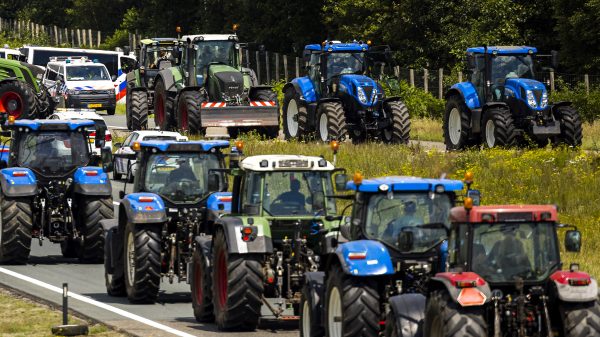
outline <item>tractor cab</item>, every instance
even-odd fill
[[[141,79],[144,87],[153,88],[154,84],[154,79],[159,70],[168,68],[179,64],[181,56],[180,43],[176,38],[152,38],[150,39],[145,39],[140,42],[139,57],[138,56],[139,62]]]

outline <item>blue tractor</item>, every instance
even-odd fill
[[[338,41],[326,41],[321,44],[312,44],[305,47],[303,57],[309,75],[295,79],[284,86],[283,125],[286,139],[301,138],[309,138],[315,131],[317,139],[323,141],[342,140],[348,137],[355,142],[361,142],[371,138],[376,138],[389,143],[407,143],[409,139],[410,125],[408,110],[399,97],[386,97],[381,85],[366,75],[385,63],[390,64],[389,50],[388,46],[374,47],[362,42],[342,43]]]
[[[556,144],[563,143],[569,146],[580,146],[582,141],[582,123],[578,112],[571,106],[571,102],[558,102],[550,103],[548,90],[544,84],[536,80],[536,48],[525,46],[499,46],[497,47],[476,47],[467,49],[467,60],[470,76],[468,81],[455,84],[446,94],[446,106],[443,124],[445,144],[448,150],[458,150],[483,143],[485,147],[513,146],[523,142],[526,136],[540,146],[545,146],[550,141]],[[552,52],[552,67],[556,68],[558,61],[558,53]]]
[[[459,192],[463,190],[463,182],[458,180],[438,179],[427,179],[412,177],[387,177],[363,180],[359,173],[346,186],[347,190],[355,191],[351,217],[342,218],[339,231],[327,233],[325,247],[331,247],[322,259],[320,271],[307,274],[305,286],[302,292],[300,330],[303,337],[327,336],[332,337],[378,337],[384,332],[388,302],[392,297],[399,298],[405,315],[409,318],[406,329],[413,329],[420,319],[411,316],[414,308],[424,307],[426,302],[425,295],[427,282],[431,276],[445,268],[450,209],[456,204]],[[471,189],[469,194],[474,197],[479,193]]]
[[[221,192],[209,193],[209,171],[225,169],[225,155],[221,150],[230,146],[228,141],[145,141],[133,143],[133,149],[138,154],[126,155],[127,159],[136,159],[136,167],[132,193],[125,195],[125,188],[120,193],[121,201],[118,210],[118,219],[107,221],[102,224],[106,232],[105,263],[106,288],[109,295],[116,296],[127,296],[131,303],[154,303],[157,298],[162,277],[166,277],[172,284],[176,276],[179,282],[188,281],[188,270],[196,246],[194,238],[209,231],[211,225],[222,213],[231,211],[231,193]],[[224,174],[218,172],[210,175],[213,183],[221,190],[226,190],[227,182]]]
[[[25,264],[29,257],[32,239],[39,239],[40,246],[45,238],[54,243],[60,243],[63,257],[76,258],[85,263],[97,263],[103,260],[104,236],[100,220],[113,218],[112,188],[106,172],[112,170],[112,156],[110,148],[104,148],[104,129],[96,130],[95,141],[90,139],[95,126],[94,122],[90,120],[59,121],[55,120],[15,120],[11,117],[4,127],[3,136],[11,136],[9,152],[0,160],[0,180],[2,197],[0,203],[0,262],[7,264]],[[102,148],[101,156],[94,154],[92,146]]]

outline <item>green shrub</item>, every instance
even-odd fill
[[[585,85],[581,83],[572,88],[565,85],[557,85],[560,89],[551,93],[550,98],[551,102],[566,101],[571,101],[573,105],[578,111],[583,121],[592,122],[600,117],[600,87],[591,88],[588,95],[586,92]]]
[[[412,87],[405,81],[392,78],[388,78],[382,81],[382,85],[387,96],[399,96],[406,105],[411,117],[415,117],[437,119],[441,119],[444,111],[444,100],[437,99],[432,95],[419,88]]]

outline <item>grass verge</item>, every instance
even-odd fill
[[[49,307],[18,296],[4,289],[0,288],[0,335],[4,337],[47,336],[53,336],[51,332],[51,327],[62,323],[62,312],[54,308]],[[124,337],[128,335],[109,330],[106,326],[99,324],[90,324],[79,318],[69,315],[69,324],[89,324],[89,335],[100,337]]]

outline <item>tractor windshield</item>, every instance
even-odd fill
[[[220,168],[220,161],[216,154],[190,153],[161,153],[151,155],[148,160],[145,170],[144,186],[146,191],[159,194],[164,197],[174,202],[194,202],[198,200],[207,193],[207,182],[209,170]]]
[[[89,159],[89,151],[87,142],[87,138],[82,132],[48,131],[43,132],[33,132],[22,134],[18,137],[17,154],[17,162],[18,166],[30,168],[37,173],[49,177],[57,177],[66,175],[78,167],[87,166]]]
[[[318,171],[295,172],[283,171],[276,172],[251,173],[248,180],[247,194],[244,198],[244,203],[251,205],[260,205],[261,187],[263,196],[262,201],[263,210],[267,215],[278,216],[291,216],[302,215],[306,216],[325,215],[336,215],[335,200],[325,197],[333,194],[330,172]]]
[[[328,79],[339,75],[346,74],[351,74],[362,73],[364,69],[364,63],[365,53],[356,53],[336,52],[328,55],[327,60],[327,73]]]
[[[471,269],[489,282],[496,283],[514,282],[518,277],[526,281],[542,281],[548,278],[549,274],[557,267],[560,262],[556,234],[553,223],[491,223],[473,225],[473,247]]]
[[[452,204],[448,194],[435,194],[433,198],[426,192],[410,193],[400,192],[382,193],[375,194],[369,198],[365,225],[364,229],[368,238],[380,241],[405,253],[422,253],[431,249],[447,238],[447,232],[445,228],[449,228],[449,215]]]
[[[491,75],[493,83],[502,85],[506,79],[513,78],[525,78],[532,79],[534,76],[534,63],[531,55],[499,55],[492,58],[491,71],[492,71]]]
[[[197,41],[198,48],[196,65],[199,72],[201,74],[210,63],[218,63],[228,65],[237,69],[238,65],[236,42],[232,41]]]
[[[143,65],[149,69],[158,69],[161,60],[171,61],[174,66],[175,62],[175,58],[176,58],[173,45],[163,46],[149,46],[146,48],[146,52],[144,61]]]

